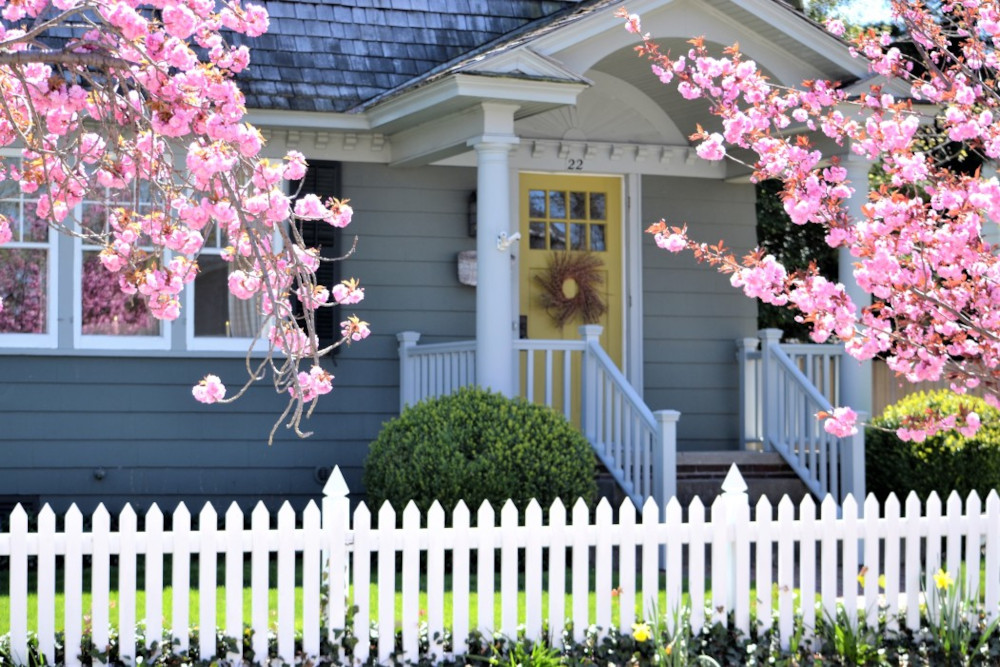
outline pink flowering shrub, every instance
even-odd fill
[[[266,344],[270,356],[239,381],[243,388],[228,395],[220,378],[210,375],[193,389],[194,398],[206,403],[236,400],[253,381],[270,372],[277,392],[290,398],[282,419],[301,436],[301,421],[317,398],[331,389],[327,376],[316,373],[320,358],[337,346],[369,336],[368,324],[352,314],[343,325],[341,339],[321,348],[313,319],[316,309],[360,302],[364,293],[355,280],[340,286],[317,286],[315,273],[321,261],[317,250],[307,247],[293,222],[296,216],[344,228],[354,215],[347,202],[304,193],[293,206],[283,183],[302,179],[307,167],[304,156],[294,151],[278,161],[261,159],[262,134],[244,120],[246,102],[234,79],[250,63],[248,47],[228,44],[223,30],[257,37],[268,28],[266,9],[240,0],[32,0],[24,2],[0,1],[0,147],[20,148],[19,161],[0,161],[0,181],[11,181],[29,201],[26,211],[30,241],[44,240],[46,227],[79,236],[88,249],[83,268],[82,333],[132,336],[157,332],[160,322],[180,317],[183,289],[199,275],[198,256],[207,239],[222,235],[222,259],[232,265],[227,286],[237,299],[256,298],[262,323],[258,336]],[[7,248],[0,253],[0,333],[38,333],[52,326],[45,319],[45,253]],[[22,223],[0,215],[0,245],[11,243]],[[294,294],[311,305],[298,315],[288,299]],[[306,358],[310,372],[298,370]],[[59,30],[59,40],[44,39]]]
[[[794,224],[823,226],[829,246],[851,254],[855,261],[854,280],[873,300],[857,304],[842,286],[823,279],[815,269],[788,272],[762,249],[737,257],[722,244],[711,245],[689,238],[687,227],[663,220],[648,227],[658,246],[674,253],[686,248],[725,274],[750,297],[794,309],[816,342],[839,341],[859,361],[881,356],[900,377],[912,382],[949,380],[958,392],[978,385],[995,404],[1000,390],[1000,258],[983,235],[1000,217],[1000,182],[994,175],[957,173],[941,162],[919,137],[919,126],[934,120],[948,139],[991,160],[1000,159],[1000,97],[994,84],[1000,62],[1000,4],[995,0],[935,4],[934,12],[922,1],[892,0],[893,13],[923,57],[918,63],[907,58],[887,35],[870,28],[853,40],[852,53],[868,62],[871,72],[902,83],[908,93],[901,99],[876,86],[852,100],[835,82],[808,81],[797,90],[772,85],[734,45],[716,58],[698,38],[684,54],[663,54],[650,35],[642,33],[641,17],[620,9],[627,30],[642,37],[637,52],[651,62],[652,74],[686,98],[707,100],[722,126],[722,133],[698,129],[690,138],[703,159],[733,158],[727,146],[749,152],[753,181],[782,180],[784,207]],[[886,182],[865,201],[863,218],[850,220],[845,201],[866,194],[867,183],[849,183],[839,155],[825,154],[816,148],[818,138],[838,145],[837,153],[851,153],[878,164]],[[830,414],[825,427],[839,436],[855,429],[850,411]],[[901,432],[904,437],[949,427],[946,423],[928,418],[927,423]],[[841,22],[831,21],[827,28],[839,36],[845,31]],[[961,427],[972,433],[979,425],[974,419]]]

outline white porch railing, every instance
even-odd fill
[[[426,399],[449,394],[464,386],[476,385],[475,362],[475,340],[432,344],[418,346],[420,333],[408,331],[398,334],[400,363],[400,410]]]
[[[740,382],[742,392],[741,419],[744,448],[758,442],[764,449],[778,452],[797,473],[813,494],[821,499],[829,493],[841,501],[849,493],[857,497],[865,497],[864,434],[862,428],[854,437],[841,439],[826,432],[816,413],[832,410],[839,400],[841,347],[829,345],[780,345],[780,330],[771,329],[760,331],[758,351],[756,339],[745,339],[739,342]]]
[[[637,507],[641,507],[647,498],[652,497],[662,504],[676,494],[676,423],[681,413],[671,410],[652,412],[598,343],[601,326],[589,325],[580,328],[581,340],[554,340],[520,339],[514,342],[521,395],[528,400],[549,406],[580,427],[604,466]],[[476,384],[474,341],[418,345],[420,333],[404,332],[397,335],[400,345],[400,403],[402,408],[428,398],[448,394],[463,386]]]

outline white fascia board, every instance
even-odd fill
[[[909,98],[911,94],[911,86],[900,79],[896,78],[890,79],[881,74],[864,78],[843,88],[844,92],[851,96],[865,94],[869,93],[872,86],[878,86],[885,92],[890,94],[898,100]]]
[[[535,52],[530,48],[523,46],[511,51],[506,51],[492,55],[485,55],[462,68],[461,72],[477,72],[497,75],[519,73],[525,75],[570,81],[575,81],[587,84],[591,83],[586,77],[565,67],[554,59]]]
[[[366,114],[350,114],[344,113],[249,109],[245,117],[247,121],[257,127],[275,127],[301,129],[361,131],[370,131],[372,126]]]
[[[510,77],[463,74],[455,74],[384,102],[367,111],[372,128],[382,128],[390,124],[421,113],[459,98],[487,99],[496,101],[525,102],[538,102],[554,104],[574,104],[578,95],[588,86],[584,83],[528,80]]]
[[[797,17],[790,8],[780,6],[772,0],[730,0],[731,3],[740,7],[766,21],[779,30],[797,41],[807,48],[821,55],[837,65],[859,77],[865,76],[869,71],[865,60],[851,56],[846,45],[838,39],[821,28],[813,24],[804,17]]]
[[[625,35],[625,21],[613,15],[621,6],[615,5],[547,34],[532,41],[532,48],[545,55],[551,55],[576,45],[583,41],[591,38],[612,29],[619,29]],[[675,0],[638,0],[629,3],[628,8],[631,13],[643,14],[671,4]]]

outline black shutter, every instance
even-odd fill
[[[340,187],[340,163],[325,161],[310,161],[306,174],[302,180],[289,182],[289,193],[300,197],[309,194],[315,194],[324,202],[331,197],[341,198]],[[319,248],[321,258],[336,258],[342,256],[346,250],[342,245],[343,231],[323,221],[306,221],[295,222],[307,248],[309,247]],[[325,347],[340,339],[340,305],[329,308],[325,307],[315,310],[315,325],[320,347]],[[316,272],[317,284],[321,284],[330,290],[341,281],[341,262],[331,262],[323,261]],[[293,298],[293,304],[296,314],[301,314],[301,305]]]

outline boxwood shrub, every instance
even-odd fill
[[[561,415],[550,408],[475,388],[465,388],[452,395],[430,399],[407,408],[401,416],[386,423],[371,447],[364,469],[364,482],[370,506],[374,512],[387,500],[399,511],[412,499],[423,512],[437,499],[449,515],[459,500],[464,500],[474,514],[485,499],[498,511],[508,497],[522,510],[533,497],[546,509],[558,496],[568,506],[582,496],[590,504],[596,494],[595,459],[588,441]]]
[[[981,398],[957,394],[948,390],[915,393],[886,408],[882,415],[873,420],[866,432],[866,480],[868,490],[882,500],[893,491],[902,502],[910,491],[915,491],[923,500],[935,490],[943,501],[952,490],[957,491],[963,499],[974,489],[984,498],[993,489],[1000,489],[1000,411],[988,405]],[[894,433],[908,417],[920,417],[931,412],[942,417],[964,411],[976,411],[983,423],[974,438],[967,438],[954,430],[939,433],[921,442],[904,442]]]

